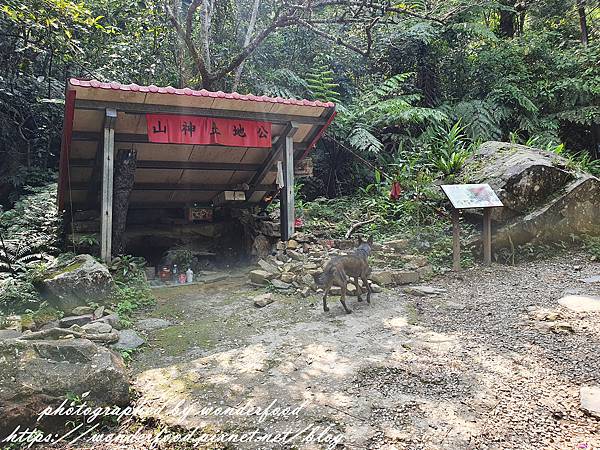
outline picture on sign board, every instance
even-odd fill
[[[502,203],[491,187],[487,184],[458,184],[456,185],[442,185],[441,188],[452,204],[454,208],[459,209],[479,208],[502,207]]]

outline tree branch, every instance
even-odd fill
[[[217,72],[213,74],[213,78],[216,79],[223,77],[235,69],[252,54],[269,35],[278,28],[279,28],[289,25],[289,16],[277,15],[271,24],[260,32],[247,46],[243,48],[241,52],[230,61],[230,63]]]
[[[199,6],[195,6],[193,11],[188,10],[188,15],[185,23],[190,23],[189,33],[183,29],[179,21],[168,4],[166,2],[165,7],[168,16],[178,34],[184,41],[196,66],[198,72],[201,76],[203,80],[210,79],[210,75],[205,65],[204,61],[198,52],[191,38],[191,19],[189,19],[190,15],[193,16],[195,10]]]
[[[344,41],[341,37],[332,35],[325,32],[312,25],[312,24],[302,19],[298,19],[298,23],[304,26],[312,31],[316,34],[324,38],[334,42],[339,45],[349,49],[359,54],[364,57],[368,57],[370,53],[370,44],[365,51],[349,43]]]

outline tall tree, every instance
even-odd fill
[[[589,41],[589,35],[587,22],[586,11],[586,0],[577,0],[577,7],[580,25],[581,33],[581,41],[585,47],[587,46]]]

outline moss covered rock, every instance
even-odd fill
[[[107,302],[114,288],[114,282],[107,268],[89,255],[79,255],[62,265],[51,267],[40,282],[43,293],[48,296],[49,303],[58,309],[68,312],[79,306],[84,306],[91,302],[100,303]]]
[[[566,159],[554,153],[530,147],[503,142],[487,142],[482,144],[476,153],[468,159],[461,173],[461,182],[470,183],[488,183],[495,191],[504,204],[504,208],[495,208],[492,213],[492,218],[499,227],[494,236],[494,247],[508,247],[529,242],[550,242],[568,239],[573,235],[590,234],[600,234],[600,180],[590,174],[579,171]]]
[[[70,418],[63,416],[50,417],[40,423],[36,423],[38,415],[48,406],[54,407],[59,405],[66,399],[68,394],[82,398],[86,392],[85,401],[89,404],[108,406],[123,406],[129,403],[129,381],[122,358],[117,354],[86,339],[77,339],[42,341],[14,339],[0,340],[0,358],[3,362],[0,366],[0,409],[2,413],[0,424],[0,435],[5,436],[14,430],[17,425],[21,425],[22,429],[29,427],[39,427],[55,432],[57,426]]]

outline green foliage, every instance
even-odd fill
[[[422,138],[425,142],[428,153],[429,162],[448,181],[452,181],[462,167],[468,156],[473,152],[472,145],[468,142],[464,133],[465,128],[460,125],[460,121],[448,128],[438,125],[433,126],[427,129]]]
[[[28,194],[20,198],[11,210],[0,213],[0,230],[2,237],[0,244],[0,310],[5,311],[21,311],[27,309],[35,309],[41,302],[40,297],[34,286],[43,270],[44,264],[50,262],[58,252],[60,221],[56,207],[56,184],[40,187],[25,187]]]
[[[193,251],[188,247],[184,246],[180,246],[170,249],[165,255],[165,260],[172,264],[176,264],[181,272],[185,272],[189,268],[195,266],[195,255]]]
[[[120,255],[112,259],[108,266],[109,270],[115,279],[119,281],[127,281],[131,279],[136,279],[145,277],[144,270],[146,263],[145,259],[141,257],[137,257],[130,255]]]
[[[4,240],[0,247],[0,272],[7,272],[13,275],[25,272],[41,262],[49,260],[50,256],[44,253],[44,242],[28,242],[24,239]]]
[[[0,312],[5,314],[16,313],[20,313],[24,311],[36,309],[42,301],[32,282],[24,276],[20,276],[10,277],[0,280]]]
[[[47,251],[54,251],[58,243],[58,234],[61,223],[56,204],[56,184],[52,183],[43,187],[27,188],[28,193],[19,199],[12,209],[0,213],[0,227],[6,239],[23,239],[47,247]]]
[[[335,133],[361,154],[366,156],[379,154],[384,148],[382,131],[389,127],[397,127],[418,124],[436,123],[444,121],[446,117],[444,113],[434,109],[421,107],[413,105],[420,99],[418,95],[404,93],[403,86],[412,75],[408,73],[396,75],[373,86],[368,90],[359,95],[347,108],[341,108],[336,124]]]
[[[592,256],[593,260],[600,261],[600,237],[591,237],[591,236],[584,239],[584,247],[588,253]]]
[[[112,301],[116,304],[116,311],[118,315],[120,324],[126,328],[132,326],[132,317],[135,312],[141,308],[153,305],[155,301],[150,288],[145,280],[141,279],[133,279],[126,282],[116,282],[117,287],[112,297]]]
[[[337,91],[339,84],[335,83],[334,72],[325,65],[321,65],[308,73],[305,80],[306,86],[313,99],[329,102],[339,103],[339,94]]]

